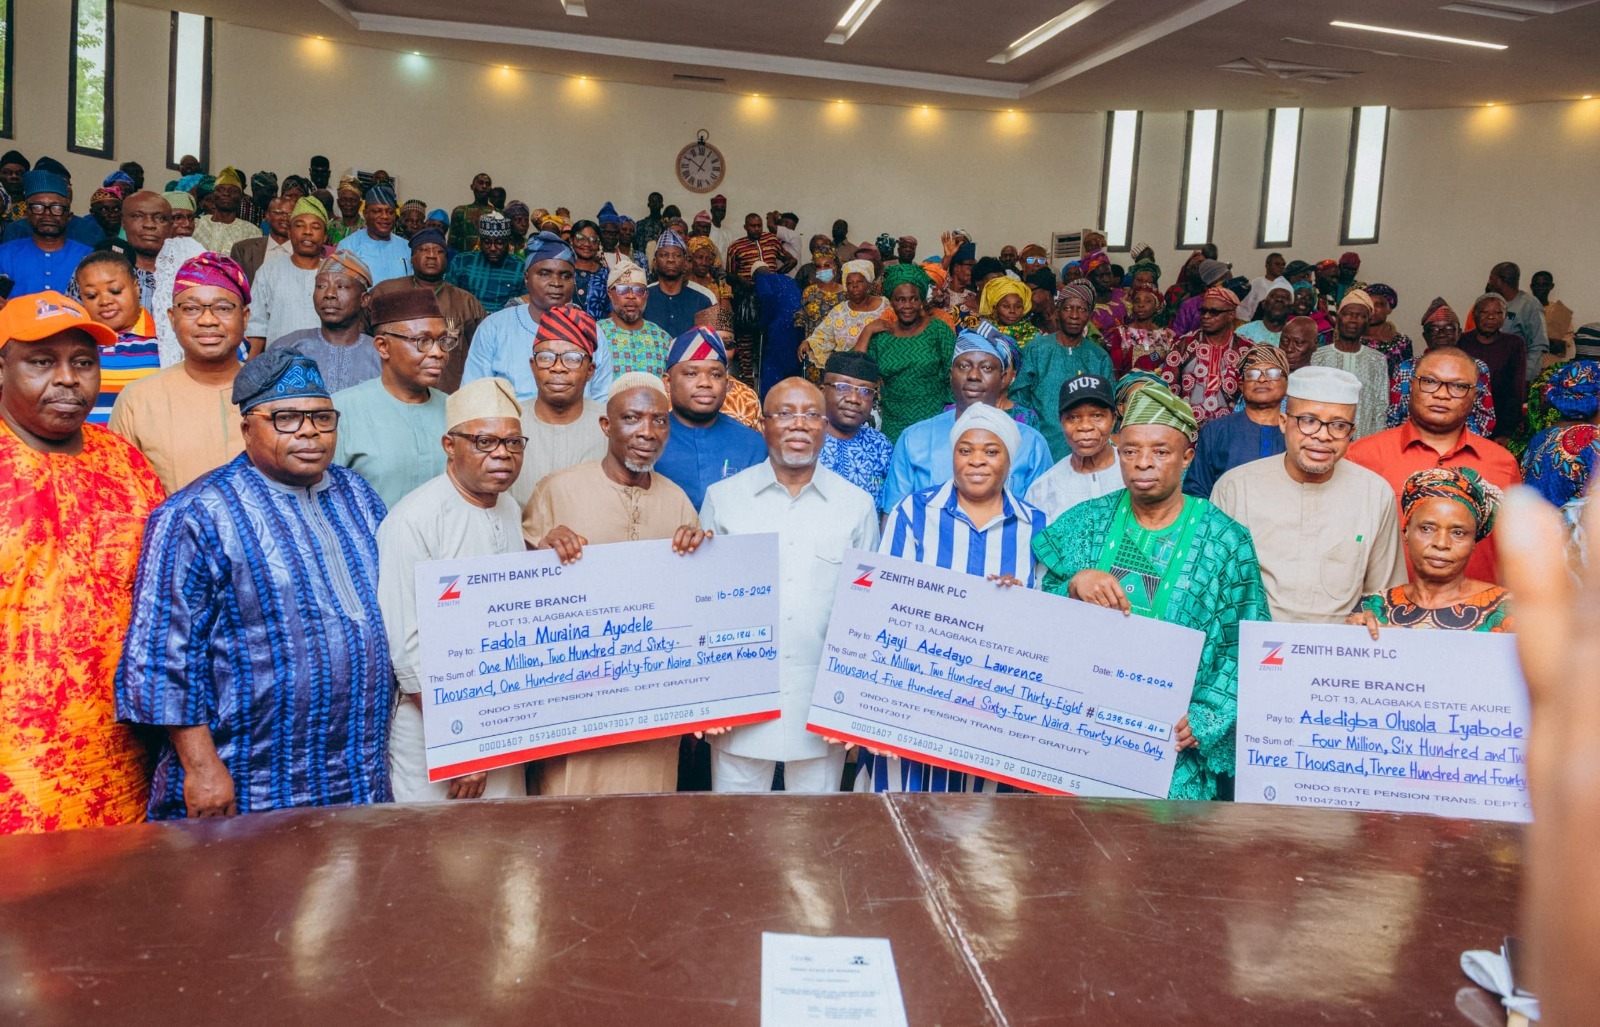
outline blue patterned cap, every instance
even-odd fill
[[[661,233],[657,240],[657,250],[669,246],[674,246],[687,253],[687,244],[681,235],[673,229],[667,229]]]
[[[558,260],[572,264],[575,260],[574,253],[568,244],[557,234],[547,231],[542,231],[528,240],[524,269],[524,273],[535,264],[547,260]]]
[[[673,342],[664,364],[669,369],[678,363],[686,361],[701,361],[714,360],[726,365],[728,361],[727,350],[718,332],[706,326],[698,326],[678,336]]]
[[[235,379],[231,398],[242,414],[261,404],[287,398],[332,398],[315,360],[285,348],[267,350],[241,367]]]
[[[599,224],[612,224],[620,222],[620,218],[613,205],[610,201],[606,201],[598,214],[596,219]]]
[[[388,185],[374,185],[365,192],[364,203],[392,206],[396,206],[397,200],[395,192]]]
[[[1011,336],[1003,332],[987,319],[980,319],[975,328],[964,328],[958,333],[952,358],[966,352],[979,351],[995,356],[1002,363],[1002,369],[1015,368],[1020,357],[1020,348]]]

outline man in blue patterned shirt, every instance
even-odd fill
[[[831,354],[824,367],[822,387],[825,407],[825,436],[819,459],[820,464],[866,491],[876,503],[880,503],[893,448],[886,435],[867,423],[876,401],[882,375],[875,359],[863,353],[840,351]]]
[[[379,597],[376,528],[386,512],[382,500],[356,472],[332,465],[339,417],[314,360],[285,349],[271,349],[242,367],[231,394],[242,415],[245,453],[176,493],[150,517],[134,588],[132,617],[114,685],[119,720],[165,728],[167,737],[156,766],[148,808],[151,819],[218,816],[288,807],[383,802],[392,800],[386,753],[395,692]]]
[[[509,301],[524,291],[522,263],[510,256],[512,228],[510,220],[497,211],[489,211],[480,216],[477,223],[478,250],[458,253],[451,262],[448,277],[450,283],[473,294],[489,314],[503,309]]]

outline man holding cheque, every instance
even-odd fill
[[[1048,592],[1201,630],[1205,637],[1188,714],[1176,727],[1180,754],[1172,780],[1171,799],[1232,799],[1237,709],[1238,624],[1243,620],[1269,621],[1271,617],[1250,533],[1207,501],[1182,495],[1181,484],[1194,455],[1197,423],[1190,405],[1159,385],[1149,385],[1129,399],[1117,448],[1126,489],[1074,506],[1033,540],[1033,553],[1046,569],[1042,588]]]

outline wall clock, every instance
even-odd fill
[[[703,129],[697,133],[696,141],[684,147],[677,156],[676,171],[681,184],[687,189],[696,193],[707,193],[717,188],[724,179],[727,168],[723,155],[719,149],[708,142],[708,133]]]

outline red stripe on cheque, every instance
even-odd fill
[[[889,744],[877,739],[871,739],[831,729],[825,729],[813,724],[807,724],[807,730],[827,737],[842,739],[864,747],[885,751],[926,764],[938,766],[951,771],[974,774],[989,780],[1003,783],[1040,794],[1070,796],[1076,794],[995,773],[991,770],[934,757]]]
[[[666,725],[618,733],[564,741],[550,745],[503,752],[428,770],[429,782],[438,782],[465,775],[550,757],[609,746],[691,733],[709,728],[732,727],[780,718],[781,710],[771,710],[717,719]]]

